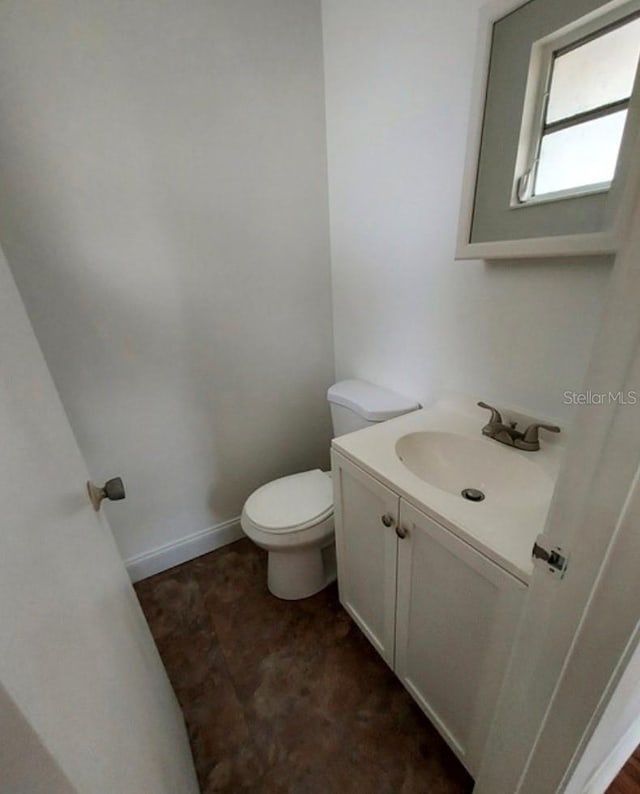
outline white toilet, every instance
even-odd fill
[[[286,600],[300,599],[316,594],[336,578],[333,511],[333,498],[331,473],[315,469],[277,479],[258,488],[247,500],[242,511],[241,524],[246,535],[262,548],[268,551],[268,588],[273,595]],[[418,403],[388,390],[360,380],[345,380],[332,386],[328,391],[334,435],[343,435],[415,410],[420,407]]]

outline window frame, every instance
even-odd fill
[[[568,32],[559,31],[533,44],[525,100],[518,155],[514,177],[511,205],[513,209],[609,191],[614,180],[587,184],[559,191],[535,194],[535,187],[542,143],[545,135],[582,124],[629,108],[631,96],[549,123],[545,122],[556,59],[639,18],[640,10],[630,10],[624,5],[572,29]]]

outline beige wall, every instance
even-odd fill
[[[0,6],[0,237],[89,469],[97,482],[120,473],[128,490],[127,502],[106,508],[125,559],[233,518],[252,489],[275,476],[328,463],[330,420],[324,394],[333,377],[320,0],[184,0],[113,2],[61,0],[4,0]]]
[[[548,260],[495,263],[454,261],[454,255],[468,119],[478,9],[484,0],[425,3],[421,0],[323,0],[323,8],[336,368],[338,377],[354,375],[374,380],[424,401],[439,389],[452,389],[504,405],[520,406],[532,413],[569,421],[573,410],[563,404],[563,391],[580,388],[611,265],[610,259]]]

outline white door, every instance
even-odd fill
[[[583,393],[605,397],[577,408],[566,456],[553,497],[545,531],[548,547],[561,546],[570,556],[565,578],[558,580],[541,567],[534,572],[496,716],[474,792],[478,794],[554,794],[565,790],[640,640],[639,624],[640,582],[637,563],[640,558],[640,410],[640,265],[640,204],[638,200],[629,234],[617,257]]]
[[[0,250],[0,611],[0,702],[4,708],[0,724],[0,791],[10,794],[41,791],[86,794],[192,794],[198,790],[181,714],[105,519],[94,514],[84,489],[88,474],[4,258]]]
[[[400,500],[400,530],[404,537],[399,541],[396,640],[396,673],[472,774],[477,771],[511,648],[526,589],[525,585],[420,511]]]
[[[388,664],[394,668],[394,647],[397,539],[395,532],[398,519],[399,497],[390,490],[340,455],[332,451],[332,466],[334,487],[337,559],[340,602]]]

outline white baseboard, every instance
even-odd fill
[[[238,517],[209,528],[192,534],[173,542],[125,560],[125,565],[132,582],[136,582],[217,549],[244,537],[240,524],[240,518]]]

